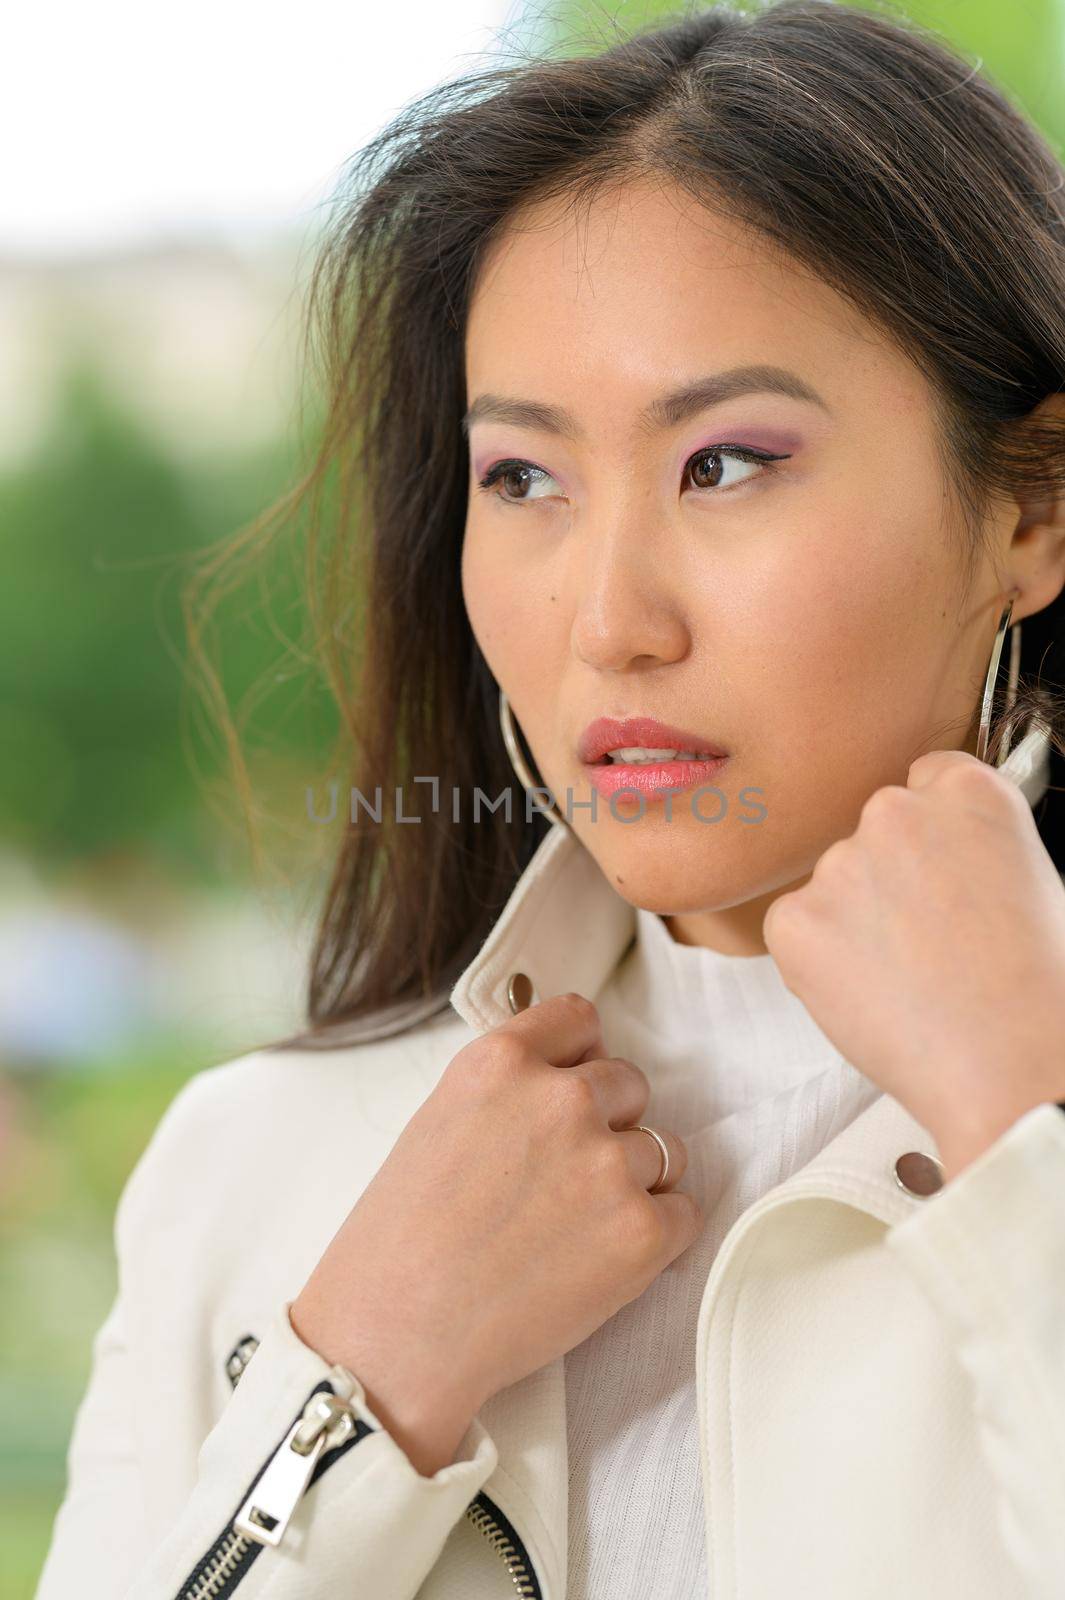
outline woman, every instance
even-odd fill
[[[846,7],[783,3],[746,18],[716,6],[583,59],[536,61],[442,88],[374,141],[314,279],[333,400],[312,498],[337,468],[338,565],[330,570],[339,691],[358,733],[351,816],[314,951],[307,1033],[194,1076],[163,1117],[117,1209],[119,1295],[98,1336],[39,1600],[368,1597],[372,1600],[724,1596],[1052,1596],[1065,1587],[1065,913],[1060,676],[1065,578],[1065,188],[1049,148],[986,80],[918,31]],[[365,641],[356,694],[344,690],[352,632]]]

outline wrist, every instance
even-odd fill
[[[331,1364],[339,1361],[361,1382],[368,1409],[399,1446],[420,1474],[429,1477],[452,1460],[483,1400],[456,1378],[453,1370],[445,1375],[417,1356],[407,1359],[392,1337],[379,1340],[366,1331],[346,1330],[342,1338],[333,1337],[317,1322],[311,1305],[296,1299],[289,1306],[289,1320],[298,1337]]]
[[[1048,1097],[1046,1101],[1026,1100],[1022,1103],[986,1108],[978,1114],[974,1107],[964,1121],[957,1119],[941,1135],[933,1131],[944,1172],[944,1181],[949,1182],[995,1143],[1012,1126],[1023,1116],[1037,1105],[1047,1103],[1059,1109],[1060,1114],[1065,1114],[1065,1100],[1055,1100]]]
[[[427,1478],[454,1462],[456,1453],[476,1414],[477,1408],[468,1402],[456,1402],[448,1395],[436,1390],[422,1391],[404,1381],[394,1384],[387,1378],[382,1381],[362,1380],[367,1406],[385,1430],[403,1451],[419,1474]]]

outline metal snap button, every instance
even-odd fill
[[[923,1152],[909,1151],[900,1156],[896,1161],[894,1169],[896,1181],[906,1192],[921,1198],[928,1197],[942,1188],[944,1181],[944,1168],[937,1159]]]
[[[507,990],[508,1002],[512,1013],[516,1014],[539,1000],[534,984],[527,974],[519,971],[512,974],[508,981]]]

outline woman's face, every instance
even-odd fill
[[[764,950],[760,924],[773,897],[805,880],[829,843],[854,831],[864,799],[885,783],[905,784],[909,763],[929,748],[973,748],[974,719],[1009,576],[982,555],[969,588],[961,534],[938,449],[931,390],[919,370],[840,294],[727,215],[698,206],[672,187],[645,182],[599,196],[579,220],[556,203],[529,211],[486,260],[472,301],[466,344],[470,489],[462,559],[463,593],[473,631],[561,811],[612,882],[629,902],[672,916],[676,937],[740,955]],[[715,768],[626,768],[621,777],[652,789],[608,798],[619,768],[582,760],[581,737],[597,718],[654,718],[728,754]],[[719,390],[667,405],[666,397],[705,380]],[[652,732],[632,744],[677,748]],[[989,547],[1008,546],[1008,517]],[[687,784],[668,801],[659,784]]]

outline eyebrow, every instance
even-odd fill
[[[638,414],[638,425],[645,430],[670,430],[703,410],[751,392],[771,392],[810,403],[830,412],[827,402],[813,387],[791,370],[774,365],[759,364],[736,367],[701,377],[659,396]],[[487,393],[477,396],[461,420],[462,433],[468,436],[472,423],[485,420],[536,429],[575,441],[584,439],[584,431],[572,415],[563,408],[523,399]]]

